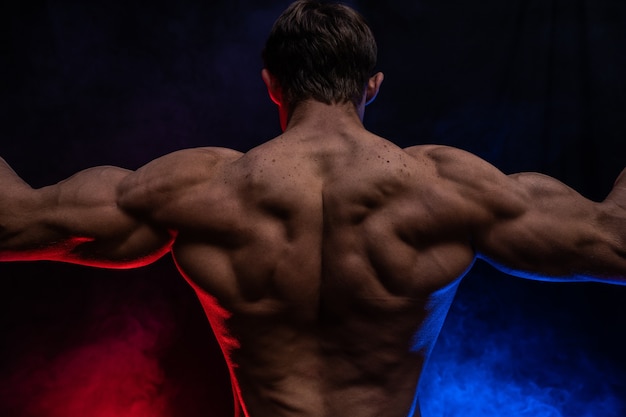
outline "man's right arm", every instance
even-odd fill
[[[34,190],[18,176],[4,160],[0,157],[0,261],[49,260],[112,268],[123,268],[139,266],[154,261],[168,251],[172,240],[171,233],[150,223],[147,219],[136,216],[121,208],[118,203],[120,185],[133,172],[115,167],[98,167],[85,170],[57,184]]]
[[[553,280],[590,280],[626,284],[626,185],[626,175],[621,174],[610,195],[603,202],[593,202],[551,177],[533,173],[511,175],[506,182],[507,191],[522,196],[524,202],[516,216],[506,218],[495,216],[494,221],[484,226],[477,234],[476,244],[481,256],[503,270],[524,277]]]

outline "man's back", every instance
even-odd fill
[[[180,268],[197,291],[220,342],[240,390],[241,399],[251,416],[305,415],[406,416],[412,404],[419,374],[441,327],[455,291],[455,283],[475,258],[468,242],[433,203],[441,199],[435,167],[427,158],[415,158],[392,144],[360,129],[340,135],[300,135],[292,131],[218,167],[209,181],[200,186],[169,214],[176,219],[178,235],[172,252]]]

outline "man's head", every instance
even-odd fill
[[[267,83],[273,81],[277,82],[280,89],[281,99],[272,97],[277,104],[286,106],[290,112],[302,101],[312,99],[328,104],[353,102],[357,107],[363,100],[367,85],[376,63],[377,47],[372,32],[361,15],[347,6],[336,4],[322,4],[316,1],[300,0],[290,5],[275,22],[263,51],[263,58],[265,69],[264,78]]]

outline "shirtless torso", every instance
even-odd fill
[[[467,238],[456,234],[452,223],[446,237],[434,211],[421,199],[440,199],[434,165],[420,166],[415,158],[381,138],[363,134],[356,136],[318,136],[299,138],[287,134],[219,167],[210,181],[172,218],[190,221],[177,226],[178,233],[173,253],[178,265],[196,289],[230,363],[243,401],[251,416],[316,415],[339,415],[404,417],[409,413],[423,364],[434,343],[455,292],[457,280],[470,265],[474,256]],[[203,211],[200,219],[190,219],[181,213]]]
[[[415,393],[422,369],[436,340],[460,280],[478,254],[511,271],[538,274],[556,279],[578,279],[583,276],[603,276],[606,281],[621,282],[626,274],[626,175],[622,175],[605,203],[590,202],[554,179],[534,174],[506,176],[479,158],[455,149],[436,146],[420,146],[403,150],[364,129],[355,110],[312,102],[302,115],[295,114],[284,134],[244,154],[221,148],[188,149],[160,158],[135,172],[109,167],[90,169],[54,186],[33,190],[20,180],[4,161],[0,160],[0,189],[13,197],[0,203],[0,260],[50,259],[103,267],[132,267],[146,264],[171,251],[180,270],[198,294],[230,368],[237,413],[253,417],[303,416],[406,417],[411,411],[420,416]]]

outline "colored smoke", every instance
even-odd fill
[[[31,353],[24,356],[3,391],[3,407],[8,408],[13,416],[26,417],[73,417],[80,416],[103,417],[163,417],[171,415],[168,410],[168,402],[171,392],[159,363],[160,340],[166,331],[163,321],[145,315],[122,314],[116,317],[110,317],[101,324],[91,323],[96,327],[82,342],[68,348],[52,358],[41,357]]]
[[[496,301],[484,293],[478,295],[473,288],[459,294],[441,334],[431,360],[425,371],[420,391],[424,417],[500,417],[504,416],[527,417],[623,417],[626,411],[623,375],[614,363],[591,352],[571,329],[554,329],[554,322],[538,320],[529,306],[517,305],[498,309]],[[467,277],[479,287],[491,285],[491,281],[475,276]],[[507,297],[506,291],[497,291],[499,297]]]

